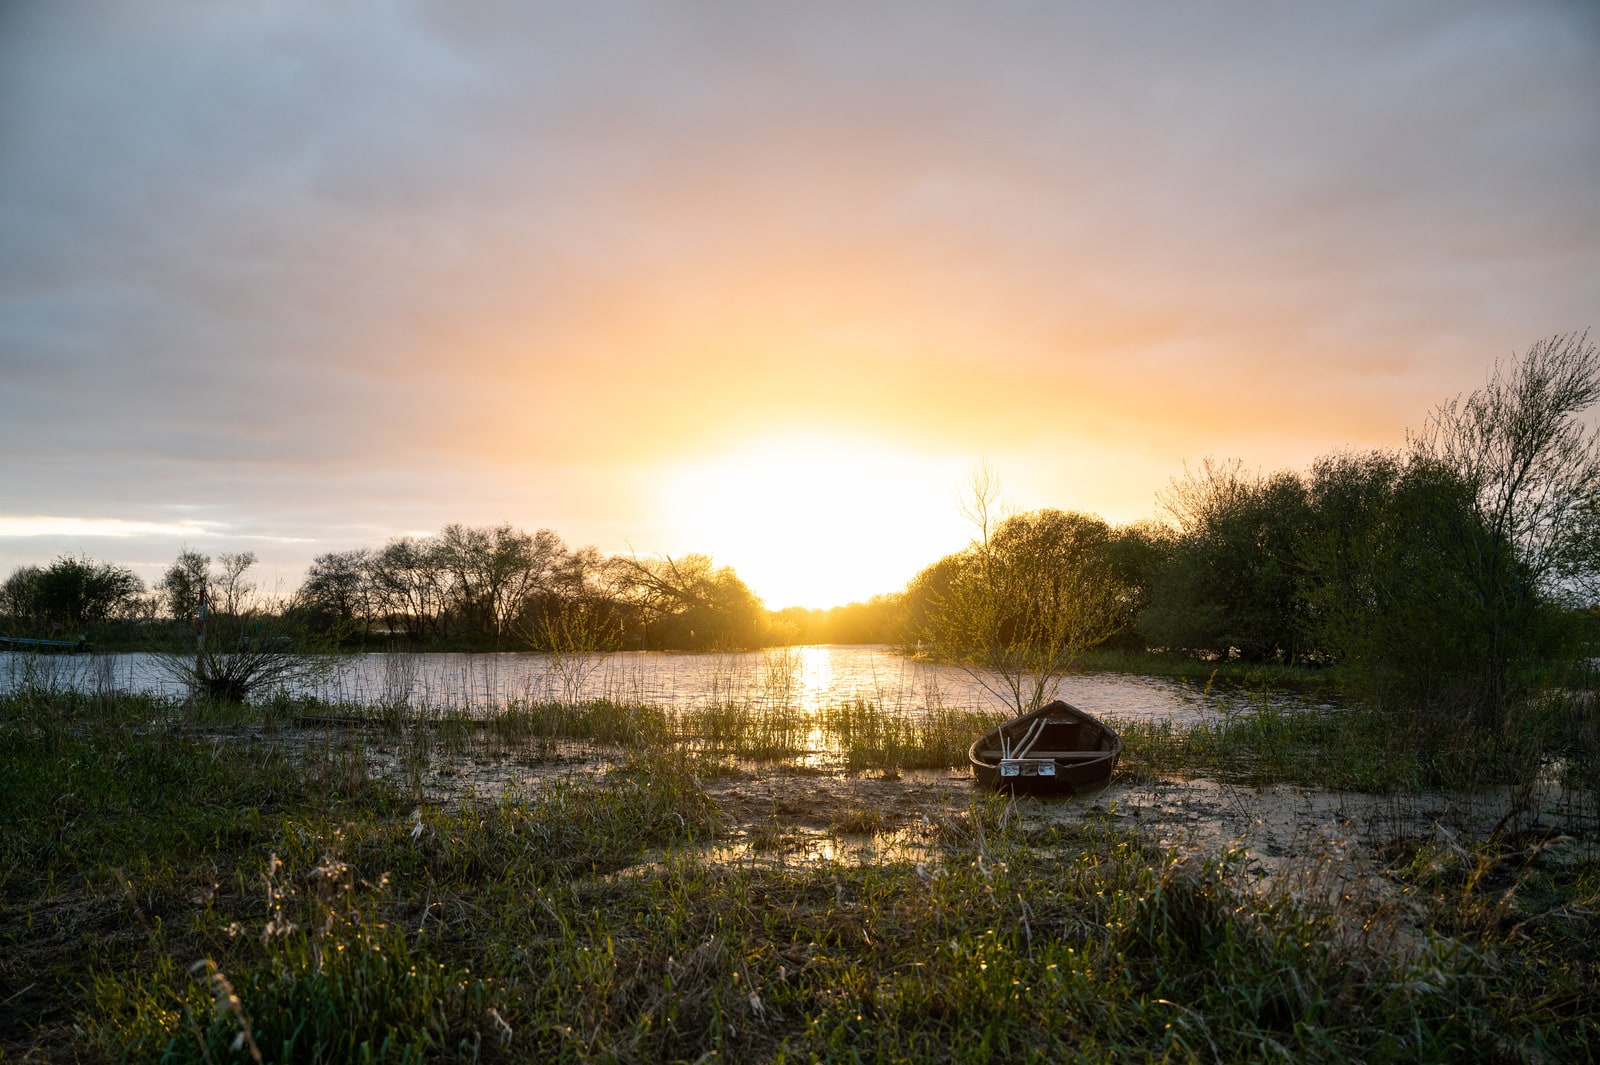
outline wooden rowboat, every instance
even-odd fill
[[[1123,747],[1122,738],[1096,718],[1060,700],[1006,722],[979,737],[969,748],[969,761],[980,784],[1041,793],[1069,793],[1103,785],[1111,776]]]

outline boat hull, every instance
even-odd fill
[[[1100,787],[1109,781],[1123,748],[1121,737],[1099,720],[1065,702],[1057,701],[1011,720],[980,736],[969,748],[969,763],[979,784],[1024,793],[1047,794],[1070,794]]]

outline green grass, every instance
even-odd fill
[[[476,1061],[1581,1060],[1600,1040],[1593,999],[1600,886],[1590,864],[1562,862],[1540,838],[1402,841],[1382,856],[1399,896],[1356,884],[1316,891],[1328,863],[1302,855],[1300,878],[1264,885],[1241,854],[1186,855],[1097,821],[1057,822],[1030,815],[1030,806],[976,791],[926,828],[926,860],[851,864],[710,862],[706,848],[735,828],[701,783],[717,760],[759,749],[788,725],[678,718],[611,706],[523,711],[519,721],[491,726],[420,714],[290,747],[270,739],[303,705],[202,710],[148,700],[29,692],[0,697],[0,1056],[79,1061],[261,1061]],[[588,741],[617,736],[620,770],[432,807],[372,766],[365,740],[399,737],[433,761],[545,742],[556,732]],[[957,716],[902,727],[871,706],[839,707],[807,725],[835,738],[834,758],[963,757],[973,723]],[[1224,723],[1268,750],[1339,741],[1299,720]],[[871,832],[886,824],[879,810],[857,807],[840,816],[837,832]],[[1154,766],[1151,743],[1130,743],[1130,760]]]
[[[1593,805],[1595,773],[1600,773],[1600,746],[1593,737],[1594,717],[1559,699],[1556,705],[1530,708],[1497,734],[1462,727],[1460,721],[1428,717],[1401,719],[1364,704],[1325,710],[1284,706],[1263,692],[1243,706],[1218,701],[1194,723],[1124,722],[1117,725],[1127,748],[1119,770],[1127,775],[1175,773],[1259,786],[1284,783],[1367,793],[1415,793],[1425,790],[1469,791],[1480,787],[1532,787],[1554,767],[1560,767],[1558,783],[1580,801]]]
[[[1130,774],[1179,774],[1211,777],[1228,782],[1260,786],[1287,783],[1363,792],[1412,791],[1434,783],[1427,770],[1435,761],[1415,745],[1405,743],[1381,716],[1362,708],[1327,711],[1285,709],[1266,699],[1243,710],[1213,713],[1192,724],[1138,721],[1118,725],[1126,747],[1121,769]]]
[[[1203,687],[1215,685],[1253,690],[1272,689],[1314,694],[1330,694],[1340,691],[1346,677],[1342,668],[1253,662],[1226,659],[1203,660],[1191,654],[1111,649],[1083,651],[1076,659],[1074,670],[1081,672],[1113,672],[1191,681]]]
[[[826,707],[819,716],[821,732],[838,752],[845,767],[851,770],[880,769],[888,771],[923,768],[941,768],[966,765],[968,748],[975,738],[1005,719],[1003,714],[944,709],[932,710],[917,718],[886,711],[879,704],[858,701]]]

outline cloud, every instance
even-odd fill
[[[164,523],[133,521],[116,518],[83,518],[35,515],[31,516],[0,515],[0,538],[27,537],[93,537],[122,538],[138,536],[216,536],[221,532],[217,523],[193,521]]]
[[[489,505],[530,526],[570,518],[576,541],[646,521],[629,492],[650,462],[703,457],[771,427],[877,431],[946,454],[1005,450],[1043,468],[1070,436],[1101,462],[1134,451],[1143,470],[1231,447],[1266,465],[1341,445],[1394,442],[1439,399],[1479,383],[1485,363],[1544,334],[1589,325],[1600,291],[1600,14],[1582,3],[1368,3],[1270,8],[1241,3],[1150,9],[1078,4],[538,5],[387,4],[8,6],[0,19],[0,447],[29,461],[7,468],[8,509],[160,524],[171,505],[215,507],[235,527],[333,542],[362,530],[427,528]]]

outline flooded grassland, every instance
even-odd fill
[[[1128,753],[1107,788],[1066,799],[1026,799],[977,790],[965,769],[965,746],[1003,711],[950,699],[806,698],[804,683],[765,661],[741,688],[674,703],[600,697],[430,701],[396,675],[386,697],[337,701],[297,692],[244,707],[211,707],[91,685],[23,683],[0,695],[0,1052],[16,1060],[725,1060],[1581,1060],[1597,1046],[1595,916],[1600,904],[1594,795],[1551,770],[1524,785],[1454,788],[1353,711],[1258,695],[1177,691],[1181,712],[1122,720]]]

